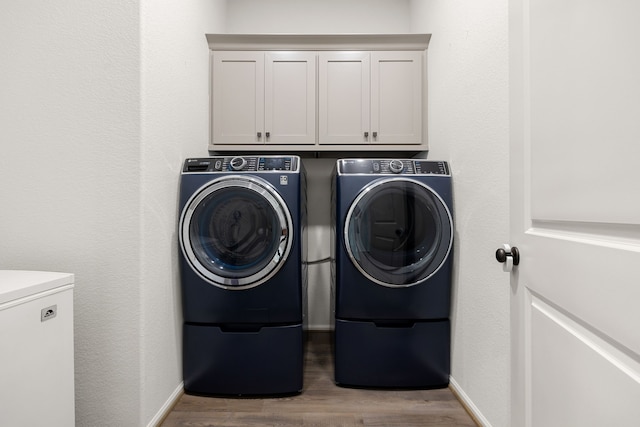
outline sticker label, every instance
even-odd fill
[[[281,175],[280,178],[280,185],[288,185],[288,176],[286,175]]]

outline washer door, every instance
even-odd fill
[[[390,287],[406,287],[416,285],[429,278],[439,270],[447,258],[453,242],[453,223],[450,211],[440,196],[426,184],[414,180],[401,178],[389,178],[375,181],[361,191],[350,207],[345,222],[344,237],[347,252],[351,260],[363,275],[377,284]]]
[[[261,178],[230,175],[214,180],[199,189],[186,204],[180,218],[180,242],[183,253],[192,268],[204,279],[211,284],[226,289],[246,289],[260,285],[273,276],[283,265],[289,254],[294,239],[291,215],[284,202],[272,186]]]

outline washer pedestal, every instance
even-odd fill
[[[410,323],[379,323],[364,321],[350,321],[335,319],[335,380],[338,385],[346,386],[392,388],[436,388],[445,387],[449,384],[450,361],[450,323],[448,319],[432,321],[417,321]]]
[[[302,324],[282,326],[239,325],[227,327],[185,324],[183,328],[184,335],[183,350],[183,371],[185,392],[192,394],[211,395],[268,395],[295,394],[302,391],[303,379],[303,331]]]

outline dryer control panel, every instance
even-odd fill
[[[197,158],[190,158],[185,161],[183,169],[183,173],[201,173],[206,172],[210,173],[221,172],[298,172],[300,167],[300,160],[298,156],[227,156],[215,156],[217,157]]]
[[[342,159],[338,161],[337,169],[339,175],[350,174],[366,174],[389,175],[421,175],[430,174],[450,176],[448,163],[444,161],[434,161],[410,159]]]

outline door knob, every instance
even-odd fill
[[[519,265],[520,260],[520,256],[519,251],[517,247],[512,247],[508,244],[504,244],[502,248],[497,249],[495,254],[497,262],[503,263],[503,270],[506,272],[511,272],[514,266]]]

